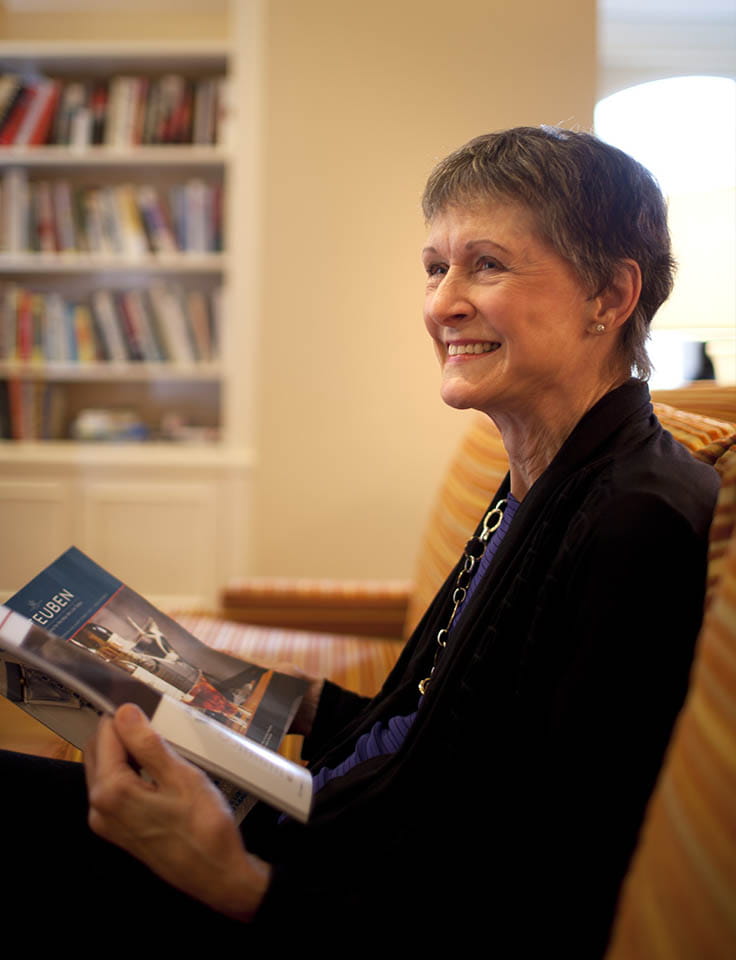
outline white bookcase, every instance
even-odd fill
[[[225,135],[214,146],[66,147],[0,147],[0,179],[7,168],[25,169],[28,179],[63,178],[78,185],[150,184],[161,187],[195,178],[222,185],[224,233],[222,252],[149,254],[132,257],[83,253],[0,253],[0,292],[9,285],[82,298],[98,289],[127,290],[171,283],[208,293],[221,287],[219,347],[215,358],[195,363],[58,363],[5,361],[0,364],[0,379],[53,388],[63,397],[63,438],[32,441],[4,440],[0,445],[0,516],[7,546],[0,559],[0,596],[6,596],[73,542],[153,601],[169,606],[212,607],[219,587],[230,577],[247,570],[247,527],[250,474],[254,459],[249,433],[249,361],[246,349],[253,325],[248,270],[232,270],[244,250],[252,250],[254,230],[240,212],[255,189],[252,145],[243,149],[256,124],[247,111],[256,104],[252,82],[249,96],[234,95],[224,123]],[[50,77],[90,78],[177,73],[189,77],[223,75],[236,87],[255,65],[241,62],[253,51],[254,36],[238,46],[236,29],[234,46],[214,43],[118,44],[0,43],[0,74],[37,72]],[[68,427],[80,410],[129,408],[154,431],[165,414],[201,428],[189,442],[151,440],[118,444],[78,442],[68,438]]]

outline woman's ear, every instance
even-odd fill
[[[636,261],[627,259],[618,262],[611,283],[599,294],[594,298],[596,310],[591,326],[598,332],[603,332],[601,326],[607,331],[618,329],[627,321],[634,311],[638,303],[642,284],[640,267]]]

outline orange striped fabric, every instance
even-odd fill
[[[736,956],[736,538],[733,507],[736,496],[736,450],[723,463],[723,483],[713,530],[724,536],[730,523],[730,536],[723,560],[721,578],[706,616],[700,638],[687,701],[679,718],[655,792],[650,803],[640,841],[622,893],[607,960],[730,960]]]
[[[411,587],[410,581],[388,580],[350,580],[257,577],[239,579],[229,582],[220,594],[220,614],[224,619],[289,629],[303,629],[317,632],[398,638],[402,634]]]
[[[722,483],[717,511],[712,521],[709,538],[707,586],[705,607],[707,611],[717,586],[723,574],[725,558],[736,522],[736,484],[724,482],[725,475],[733,470],[736,459],[736,432],[728,438],[716,441],[694,453],[694,457],[714,466],[721,476]]]
[[[405,637],[410,636],[419,620],[462,553],[466,541],[481,518],[490,498],[499,485],[508,470],[508,459],[497,428],[486,416],[476,415],[473,419],[452,459],[431,511],[420,546],[418,563],[415,572],[413,593],[410,597],[405,628]]]
[[[720,384],[713,381],[701,381],[692,383],[677,389],[652,391],[653,400],[660,403],[671,405],[678,408],[719,420],[728,421],[736,423],[736,388]]]
[[[713,418],[700,414],[679,409],[663,403],[655,402],[653,405],[655,414],[664,428],[668,431],[692,453],[713,442],[730,436],[734,431],[736,423]]]
[[[285,594],[307,598],[325,595],[352,598],[365,598],[369,600],[375,597],[402,597],[408,585],[408,581],[392,580],[350,580],[319,578],[259,577],[255,578],[238,578],[229,582],[228,589],[235,591],[239,589],[248,590],[255,586],[265,597],[272,596],[280,598]]]
[[[277,661],[291,662],[314,676],[324,676],[346,688],[367,696],[373,696],[379,689],[401,651],[402,643],[396,640],[364,640],[354,637],[242,625],[209,617],[180,615],[178,622],[205,643],[215,649],[261,664],[272,665]]]
[[[465,543],[482,516],[484,510],[508,469],[508,459],[497,428],[487,417],[478,414],[462,439],[448,470],[430,515],[420,549],[413,593],[409,601],[404,637],[409,636],[462,552]],[[733,433],[735,424],[675,408],[669,404],[655,403],[654,408],[660,422],[680,442],[692,451]],[[731,408],[736,421],[736,388],[720,388],[712,393],[722,408]],[[690,391],[675,392],[684,401],[690,397]]]

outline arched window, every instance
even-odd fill
[[[595,111],[596,134],[635,157],[656,175],[668,199],[670,224],[678,270],[674,294],[655,316],[650,352],[655,368],[653,387],[671,387],[702,374],[700,344],[705,343],[719,381],[736,383],[736,81],[728,78],[699,76],[664,79],[631,87],[600,100]]]

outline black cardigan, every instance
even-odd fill
[[[417,939],[474,930],[497,945],[503,958],[560,952],[565,956],[596,957],[603,951],[618,891],[676,714],[683,700],[702,608],[708,530],[717,492],[717,476],[663,430],[653,414],[646,385],[632,380],[605,396],[581,421],[524,499],[484,581],[473,596],[439,664],[416,719],[398,753],[363,764],[321,790],[309,825],[277,824],[261,809],[245,828],[249,847],[275,864],[274,879],[256,920],[262,929],[309,926],[331,937],[344,930],[382,942],[387,935]],[[327,684],[306,750],[313,767],[338,764],[374,722],[414,711],[418,702],[417,681],[426,675],[434,655],[436,632],[448,619],[454,571],[422,620],[380,693],[370,702]],[[493,501],[508,492],[508,476]]]

